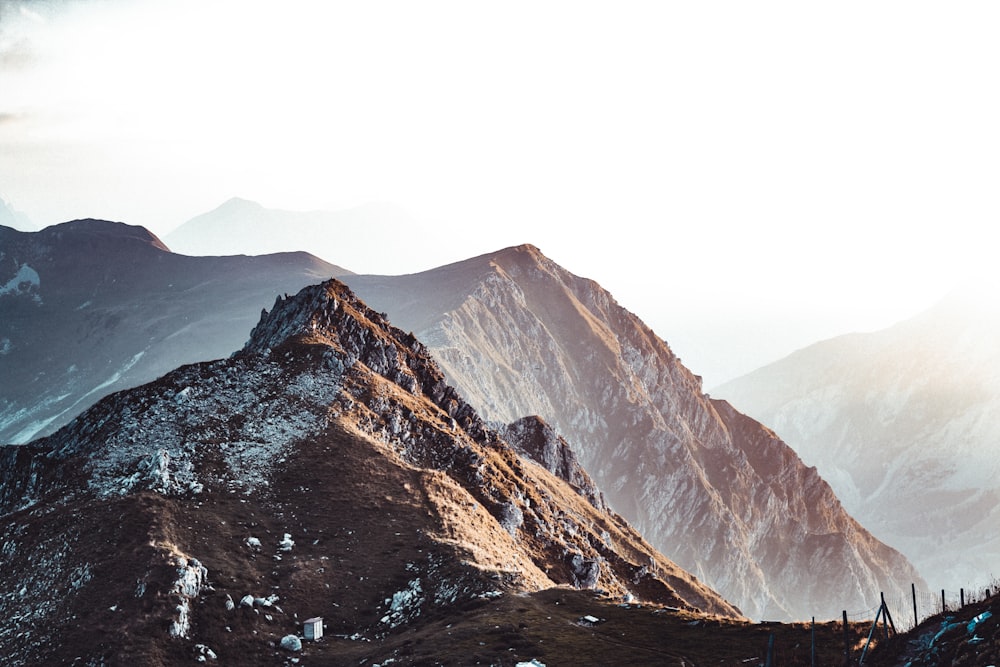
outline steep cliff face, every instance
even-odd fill
[[[990,582],[1000,550],[1000,423],[995,417],[1000,411],[1000,314],[992,290],[981,298],[968,286],[921,315],[877,333],[847,335],[819,343],[717,389],[741,409],[773,426],[809,463],[816,465],[838,493],[847,508],[877,535],[907,552],[929,582],[952,590]]]
[[[0,226],[0,384],[0,442],[21,443],[54,431],[106,394],[149,381],[182,364],[224,357],[242,344],[261,311],[281,292],[292,292],[345,271],[302,252],[258,257],[188,257],[172,253],[152,234],[141,227],[99,220],[78,220],[29,234]]]
[[[242,351],[227,359],[182,367],[149,384],[108,396],[50,437],[0,451],[0,652],[12,665],[83,663],[179,664],[214,654],[245,664],[275,664],[282,636],[299,632],[299,619],[323,615],[328,634],[340,637],[308,649],[321,662],[353,656],[351,664],[378,656],[377,640],[511,592],[528,592],[563,584],[620,599],[636,599],[739,618],[739,611],[654,549],[619,516],[594,503],[591,483],[537,423],[511,427],[524,444],[535,441],[577,489],[519,454],[450,386],[419,340],[394,328],[333,280],[278,301],[260,320]],[[55,637],[37,628],[60,627]]]
[[[430,348],[452,383],[489,419],[508,422],[527,414],[539,414],[570,440],[583,465],[604,492],[608,502],[666,554],[714,586],[752,618],[835,617],[845,608],[869,608],[881,588],[900,593],[921,580],[903,556],[877,542],[847,515],[828,486],[767,429],[703,395],[700,379],[685,368],[663,341],[594,282],[570,274],[528,245],[414,275],[396,277],[352,276],[345,279],[373,307],[388,312],[397,325],[415,332]]]

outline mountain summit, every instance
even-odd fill
[[[328,639],[302,650],[323,664],[396,660],[420,649],[402,635],[506,596],[564,585],[621,601],[640,600],[739,618],[738,610],[660,554],[588,491],[592,485],[538,420],[527,420],[500,431],[485,423],[449,384],[419,340],[393,327],[334,280],[279,299],[261,318],[243,349],[227,359],[181,367],[150,384],[108,396],[47,439],[0,449],[0,540],[4,567],[0,571],[0,650],[9,664],[172,664],[217,658],[248,665],[274,664],[305,618],[322,616]],[[517,452],[549,452],[540,465]],[[498,649],[486,647],[482,658],[495,663]]]
[[[749,617],[775,619],[834,618],[844,609],[866,609],[877,603],[879,592],[907,593],[912,582],[923,588],[922,580],[902,555],[877,540],[846,513],[828,485],[770,430],[702,392],[700,379],[684,367],[665,342],[596,283],[569,273],[528,244],[409,276],[350,276],[344,278],[363,299],[424,340],[450,380],[486,418],[507,423],[527,413],[540,415],[567,438],[613,508],[634,524],[655,546],[735,602]]]

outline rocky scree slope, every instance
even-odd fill
[[[348,272],[305,253],[288,253],[258,257],[188,257],[170,252],[154,235],[141,227],[99,220],[78,220],[27,233],[0,226],[0,387],[0,442],[21,443],[56,430],[106,394],[152,380],[182,364],[224,357],[241,346],[263,307],[272,303],[275,296]]]
[[[877,535],[904,550],[933,585],[954,590],[988,583],[1000,554],[1000,404],[1000,311],[993,291],[980,298],[970,284],[918,316],[878,332],[847,335],[816,344],[715,390],[743,410],[769,424],[828,479],[847,508]]]
[[[508,422],[527,414],[538,414],[567,438],[610,505],[641,531],[658,549],[714,587],[754,619],[836,618],[843,609],[866,609],[877,603],[879,592],[908,593],[912,581],[923,589],[924,583],[902,555],[876,540],[846,513],[829,486],[771,431],[703,394],[699,378],[686,369],[666,344],[595,282],[573,275],[544,256],[536,247],[524,245],[410,276],[349,276],[344,278],[364,300],[425,341],[449,379],[487,419]]]
[[[0,447],[0,652],[9,664],[166,664],[215,659],[251,666],[283,660],[282,637],[301,632],[301,619],[323,616],[327,641],[302,648],[304,657],[355,664],[379,655],[381,640],[499,596],[563,585],[737,618],[739,611],[655,550],[619,516],[607,510],[560,440],[539,420],[525,420],[504,430],[520,451],[547,453],[539,464],[522,457],[449,386],[422,344],[363,305],[340,283],[331,281],[276,301],[240,352],[227,359],[181,367],[148,384],[108,396],[53,435],[25,445]]]

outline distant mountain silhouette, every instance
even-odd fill
[[[8,227],[22,231],[33,231],[34,227],[27,215],[18,211],[0,194],[0,226]]]
[[[416,239],[426,253],[448,242],[446,233],[433,227],[425,227],[398,208],[385,204],[368,204],[340,211],[289,211],[268,208],[249,200],[234,198],[211,211],[193,218],[164,237],[173,250],[184,254],[201,256],[242,254],[255,255],[307,249],[313,255],[331,261],[349,262],[352,267],[386,266],[383,247],[389,244],[399,244],[410,247]]]
[[[878,536],[907,553],[932,585],[954,589],[989,583],[1000,555],[1000,304],[990,283],[971,283],[919,316],[876,333],[848,335],[820,342],[713,391],[772,427],[810,463],[816,465],[841,497],[846,507]]]

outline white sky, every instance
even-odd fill
[[[411,237],[372,240],[384,247],[384,265],[357,266],[342,256],[323,258],[360,272],[405,273],[528,241],[577,274],[595,279],[654,328],[710,386],[823,337],[888,325],[931,304],[971,269],[991,262],[1000,180],[1000,6],[993,2],[720,2],[310,2],[65,0],[58,2],[0,0],[0,193],[40,226],[81,217],[100,217],[144,225],[160,235],[236,195],[288,210],[337,209],[372,201],[396,204],[424,223],[454,229],[453,243],[420,249]]]

